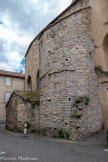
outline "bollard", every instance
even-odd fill
[[[24,126],[24,134],[27,134],[27,123],[25,121]]]

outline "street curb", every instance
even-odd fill
[[[59,140],[53,139],[43,139],[41,140],[51,141],[58,142],[71,143],[78,143],[76,141],[72,141],[62,140],[57,139]]]
[[[21,134],[17,134],[13,132],[6,130],[2,130],[0,131],[5,132],[9,134],[16,135],[17,136]]]

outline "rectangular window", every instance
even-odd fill
[[[9,98],[10,98],[11,94],[10,92],[6,92],[5,95],[5,102],[8,102]]]
[[[6,78],[6,86],[11,86],[11,78]]]

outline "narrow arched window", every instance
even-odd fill
[[[108,32],[104,39],[103,44],[103,46],[105,54],[105,63],[107,71],[108,71]]]
[[[31,76],[29,74],[27,81],[27,89],[28,91],[32,91],[32,83]]]
[[[39,89],[39,69],[36,76],[36,87],[38,91]]]

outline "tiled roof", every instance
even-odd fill
[[[1,75],[4,76],[9,76],[21,78],[25,78],[25,75],[21,73],[8,71],[2,70],[0,70],[0,77]]]
[[[7,107],[14,93],[18,96],[19,96],[24,99],[23,100],[23,101],[30,102],[35,104],[35,102],[38,107],[40,103],[40,91],[35,91],[31,92],[25,91],[15,91],[17,90],[13,91],[13,93],[12,93],[10,98],[7,103],[6,106]],[[33,105],[32,104],[32,106],[33,106]]]

